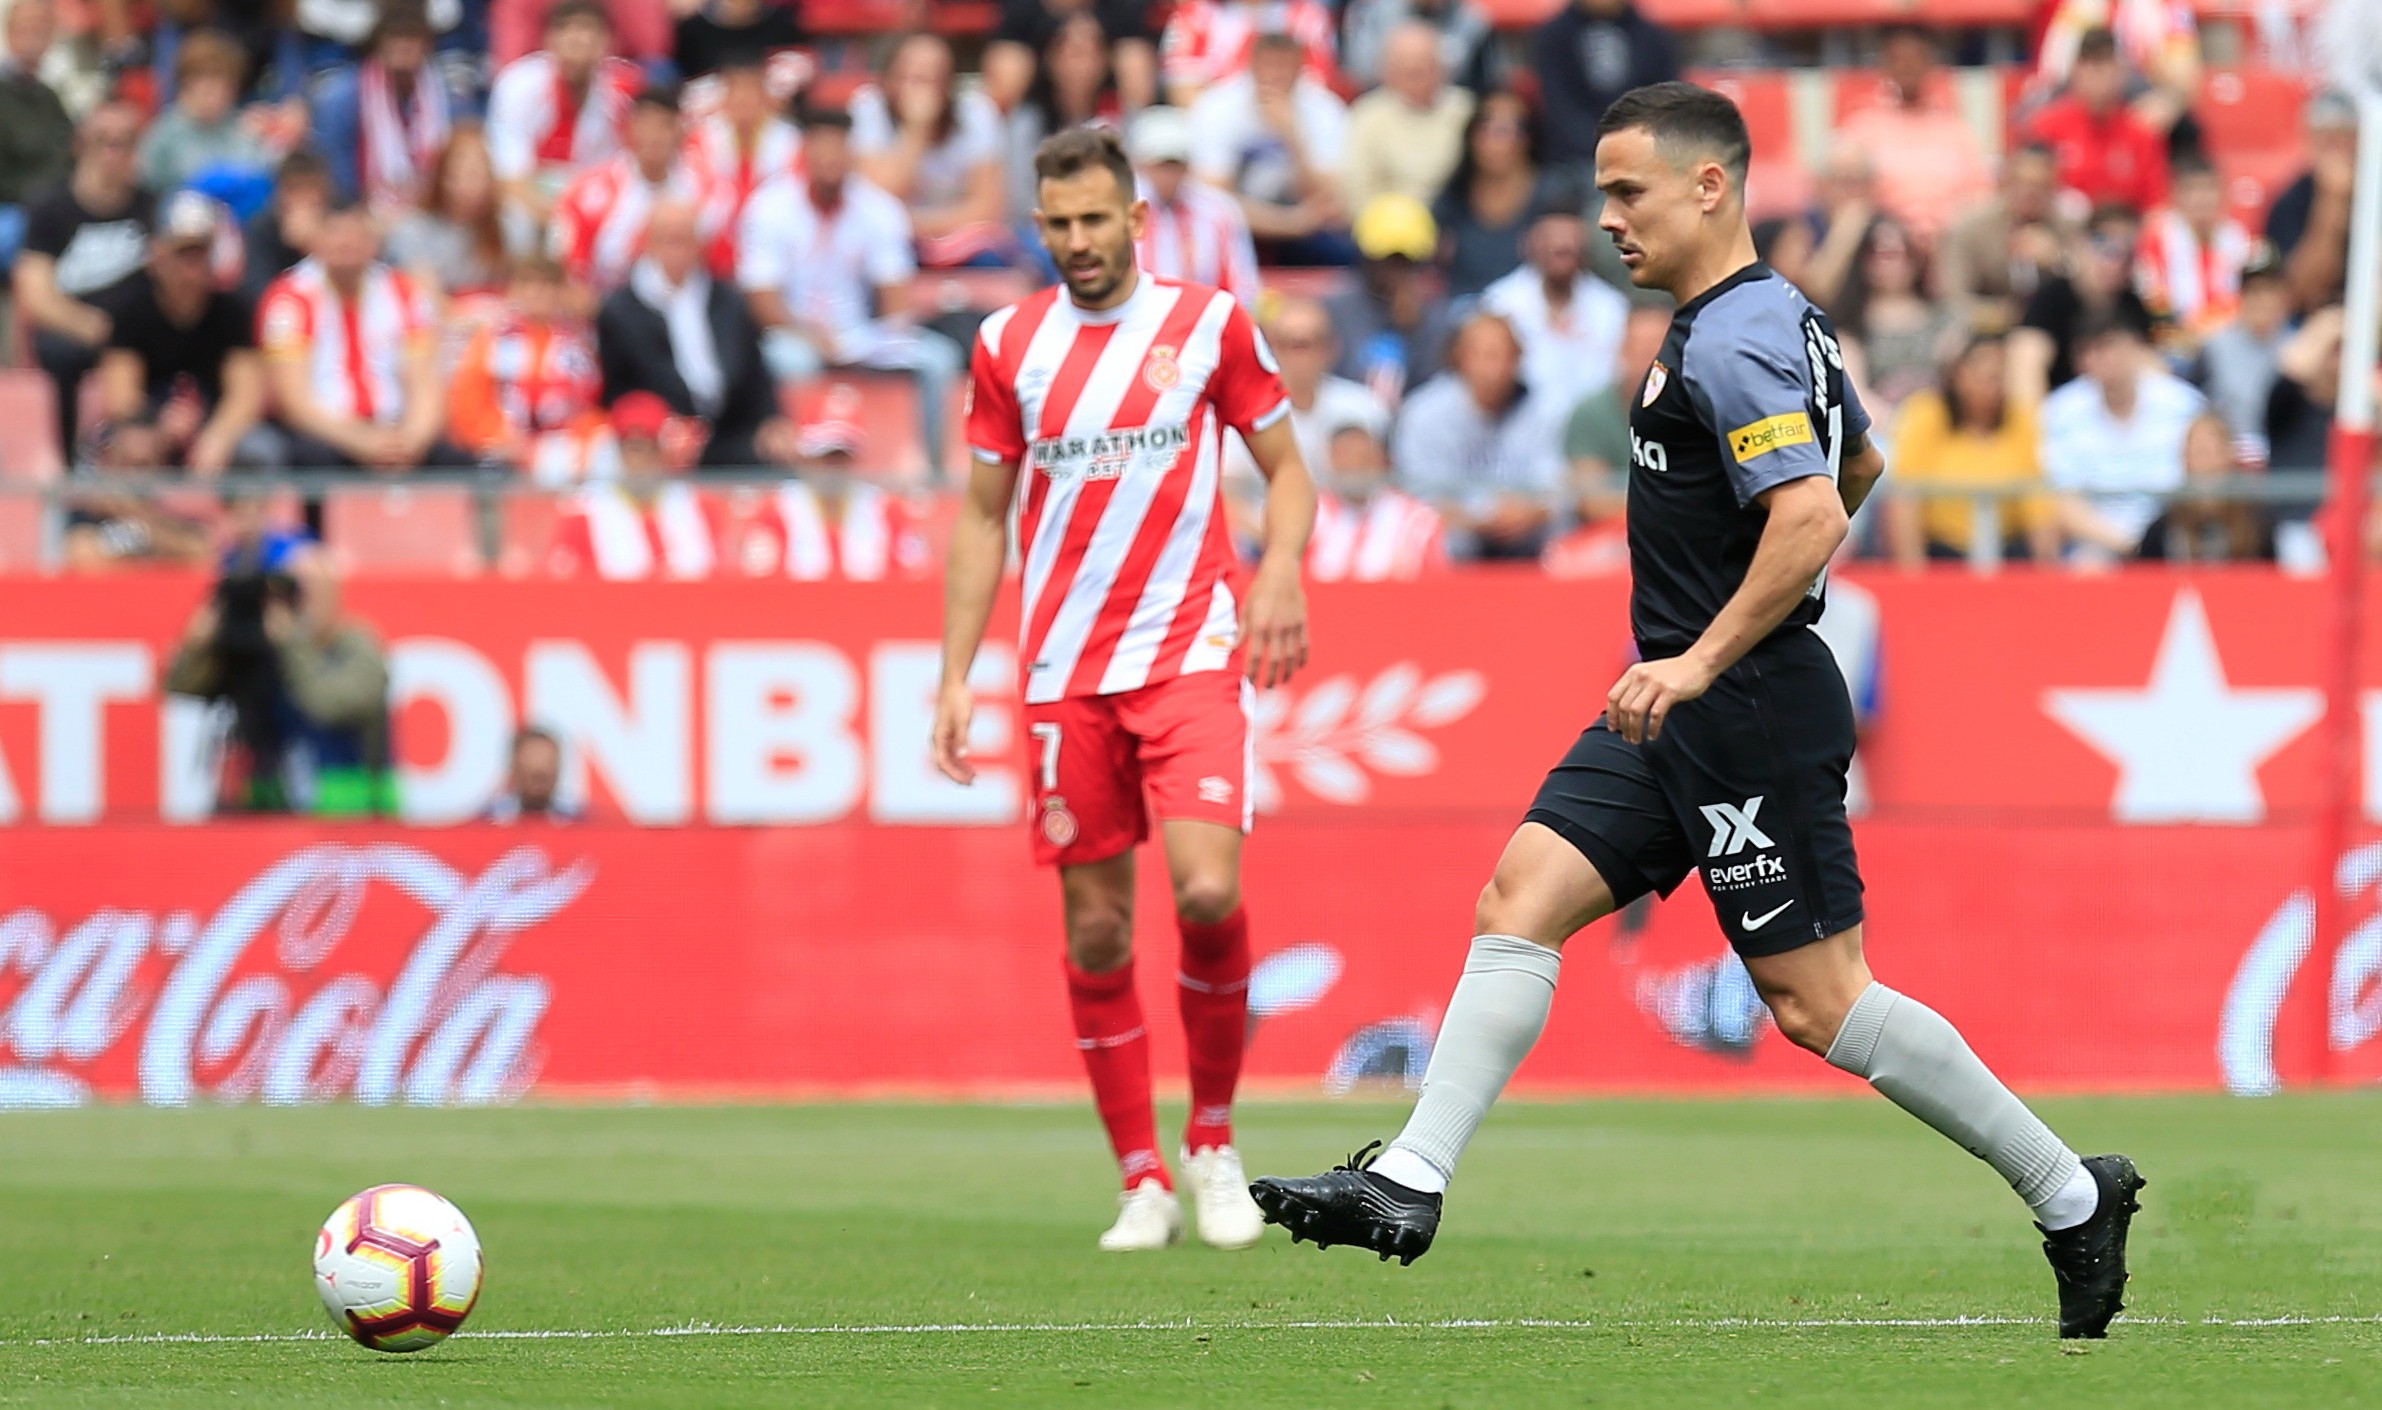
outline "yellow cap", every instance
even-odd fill
[[[1368,259],[1384,259],[1399,255],[1418,262],[1427,262],[1436,255],[1438,236],[1436,223],[1427,207],[1413,196],[1387,192],[1370,200],[1355,218],[1352,235],[1361,253]]]

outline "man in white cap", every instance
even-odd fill
[[[1134,250],[1138,266],[1154,275],[1222,288],[1252,310],[1261,290],[1255,250],[1250,228],[1238,202],[1210,184],[1190,179],[1192,136],[1189,113],[1180,108],[1154,105],[1134,117],[1127,134],[1127,148],[1136,170],[1139,195],[1149,204],[1148,228]]]

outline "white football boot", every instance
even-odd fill
[[[1098,1238],[1102,1251],[1140,1251],[1161,1249],[1180,1241],[1183,1231],[1183,1214],[1175,1195],[1156,1179],[1144,1179],[1134,1189],[1119,1195],[1120,1212],[1114,1224]]]
[[[1220,1145],[1182,1153],[1180,1167],[1193,1195],[1199,1237],[1212,1246],[1224,1249],[1244,1249],[1259,1242],[1265,1225],[1263,1215],[1250,1193],[1242,1162],[1234,1146]]]

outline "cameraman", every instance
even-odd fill
[[[395,788],[389,748],[388,667],[377,637],[364,623],[340,613],[337,581],[309,554],[288,571],[266,567],[255,554],[235,555],[209,599],[195,611],[165,678],[165,690],[223,703],[230,718],[218,797],[226,811],[305,813],[329,818],[394,814]]]

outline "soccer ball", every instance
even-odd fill
[[[315,1285],[333,1321],[362,1346],[381,1352],[407,1353],[434,1345],[459,1328],[475,1304],[482,1286],[481,1249],[475,1231],[457,1206],[419,1186],[392,1184],[370,1188],[341,1203],[319,1231],[314,1254]]]

